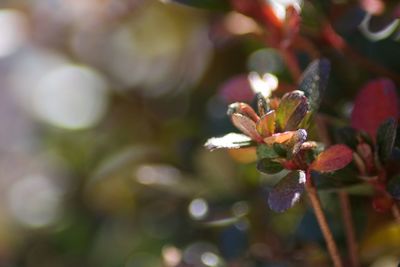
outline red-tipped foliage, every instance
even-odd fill
[[[347,165],[352,161],[352,150],[344,145],[335,145],[330,147],[326,150],[320,154],[318,156],[311,165],[309,169],[321,172],[332,172],[343,168]]]
[[[399,106],[395,86],[392,81],[385,79],[378,79],[370,82],[363,87],[356,98],[351,116],[351,124],[353,128],[366,131],[374,140],[378,129],[382,122],[391,117],[393,118],[397,118],[399,113]]]

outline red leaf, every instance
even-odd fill
[[[377,79],[366,84],[357,95],[351,117],[351,124],[353,128],[366,131],[375,140],[376,133],[381,123],[391,117],[398,119],[399,107],[395,86],[391,80],[385,79]]]
[[[318,156],[311,165],[309,169],[321,172],[332,172],[343,168],[347,165],[352,161],[352,150],[344,145],[335,145],[330,147],[326,150],[319,154]]]
[[[234,125],[241,131],[252,139],[258,142],[262,142],[262,138],[258,133],[256,129],[256,123],[250,119],[250,118],[239,113],[234,113],[231,115],[231,119]]]

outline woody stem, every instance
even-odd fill
[[[330,255],[333,262],[334,267],[343,267],[343,266],[337,246],[332,233],[330,229],[325,215],[322,209],[321,203],[316,189],[314,185],[310,182],[306,182],[306,189],[311,205],[313,209],[319,225],[324,237]]]

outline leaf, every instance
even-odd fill
[[[306,141],[307,137],[307,133],[304,129],[300,129],[296,131],[289,131],[281,133],[278,133],[266,138],[264,138],[264,142],[267,144],[272,145],[277,148],[279,149],[284,147],[286,151],[286,155],[288,155],[292,156],[297,153],[298,153],[301,147],[302,143]],[[277,143],[278,144],[282,145],[281,146],[278,148]]]
[[[266,158],[259,160],[257,163],[257,168],[260,172],[268,174],[274,174],[279,172],[284,169],[283,168],[282,164],[273,160],[274,159],[267,158]]]
[[[388,183],[386,188],[388,192],[391,196],[397,200],[400,200],[400,175],[399,175],[390,179]]]
[[[281,133],[273,134],[272,136],[264,138],[264,142],[267,144],[271,145],[276,143],[280,144],[284,144],[290,146],[292,146],[298,143],[301,143],[305,141],[307,137],[307,133],[304,129],[300,129],[296,131],[288,131]]]
[[[237,113],[245,116],[256,122],[260,119],[256,112],[254,110],[251,106],[245,103],[239,102],[235,102],[237,103],[233,103],[228,106],[227,114],[228,116],[232,116],[235,113]]]
[[[281,157],[286,158],[288,151],[287,152],[287,147],[285,145],[277,143],[274,143],[273,146],[274,151]]]
[[[352,150],[345,145],[335,145],[330,147],[326,150],[319,154],[312,164],[310,166],[310,170],[314,170],[320,172],[332,172],[343,168],[347,165],[352,161]]]
[[[286,131],[295,130],[306,114],[308,110],[307,98],[305,97],[303,92],[297,90],[285,94],[282,98],[277,110],[276,111],[276,119],[277,127],[282,131]]]
[[[205,9],[214,10],[229,10],[230,6],[229,1],[227,0],[171,0],[174,2],[182,4],[193,7]]]
[[[386,163],[386,162],[390,157],[391,156],[397,132],[397,123],[395,119],[391,118],[381,124],[377,132],[377,151],[379,159],[382,163]]]
[[[306,175],[304,171],[298,170],[291,172],[280,180],[271,191],[268,196],[268,204],[271,209],[277,212],[283,212],[292,207],[299,199],[304,190],[304,186],[306,181]]]
[[[238,113],[235,113],[231,115],[231,117],[232,123],[241,131],[252,139],[256,141],[261,141],[262,139],[260,135],[258,133],[256,129],[256,123],[248,117]]]
[[[275,131],[275,118],[276,118],[274,109],[273,111],[272,109],[271,111],[261,117],[259,121],[256,123],[256,127],[257,131],[262,137],[266,137],[272,135]]]
[[[382,122],[391,117],[398,119],[399,109],[399,104],[398,104],[396,91],[394,83],[390,80],[386,79],[376,79],[365,85],[358,94],[355,100],[351,116],[351,126],[356,129],[366,131],[374,140],[378,129]]]
[[[299,90],[303,91],[308,100],[309,105],[312,112],[317,111],[321,102],[324,92],[327,86],[329,77],[330,69],[330,63],[327,59],[323,58],[319,59],[313,61],[306,69],[303,73],[299,84]]]
[[[257,103],[258,113],[262,116],[268,112],[269,108],[269,106],[266,99],[262,93],[257,93],[256,95]]]
[[[272,145],[261,144],[257,146],[257,158],[260,160],[266,158],[276,158],[280,156],[276,153],[276,152]]]
[[[207,149],[212,150],[210,151],[217,149],[236,149],[249,146],[252,144],[251,140],[252,139],[247,136],[242,134],[234,133],[230,133],[222,137],[218,137],[210,138],[204,145]]]

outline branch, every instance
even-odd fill
[[[329,228],[327,221],[322,209],[320,200],[317,192],[315,186],[310,182],[306,182],[306,190],[312,207],[316,216],[317,220],[326,242],[328,250],[334,265],[334,267],[343,267],[339,252],[331,231]]]

